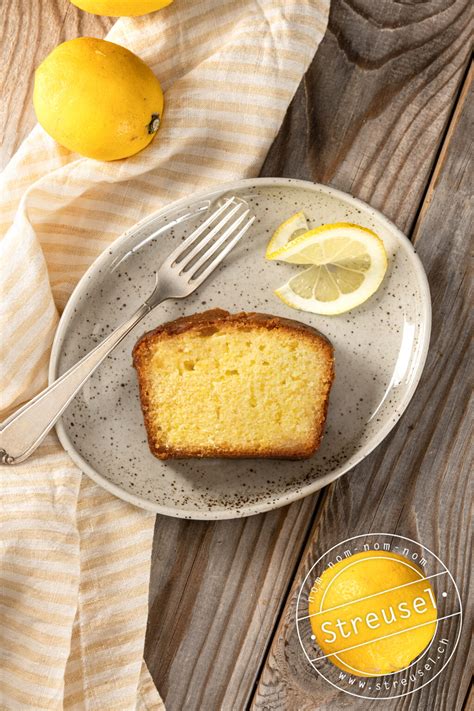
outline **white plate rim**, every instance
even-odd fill
[[[246,517],[282,507],[316,492],[334,481],[352,469],[370,454],[385,439],[404,413],[414,394],[424,369],[429,348],[431,331],[431,298],[428,280],[422,264],[411,242],[401,230],[380,211],[360,199],[333,187],[299,179],[270,177],[244,179],[212,187],[168,204],[147,216],[121,235],[98,256],[81,278],[74,289],[61,316],[53,341],[49,365],[49,384],[57,378],[60,351],[74,308],[91,274],[107,262],[110,256],[110,249],[117,249],[135,232],[171,210],[179,209],[192,203],[215,198],[221,194],[247,188],[270,187],[294,187],[334,196],[372,213],[398,238],[410,256],[420,287],[422,310],[420,322],[420,346],[410,386],[393,415],[363,446],[358,452],[323,477],[283,495],[269,503],[255,503],[239,508],[238,512],[228,508],[215,511],[182,510],[163,504],[156,504],[126,491],[101,475],[76,451],[64,428],[62,416],[55,427],[60,443],[80,470],[105,489],[116,496],[142,509],[177,518],[199,520],[220,520]]]

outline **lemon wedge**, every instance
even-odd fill
[[[273,234],[267,246],[265,257],[270,260],[274,259],[274,253],[289,242],[298,236],[308,231],[308,225],[304,214],[300,211],[291,216],[278,227]]]
[[[307,269],[294,276],[283,286],[276,290],[276,295],[289,306],[301,310],[323,315],[337,315],[348,311],[365,302],[379,287],[384,277],[387,267],[387,256],[382,240],[370,229],[349,223],[326,224],[308,231],[292,240],[287,244],[272,252],[272,259],[295,264],[310,265]]]

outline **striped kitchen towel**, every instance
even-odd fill
[[[77,281],[96,257],[121,233],[149,213],[178,198],[225,181],[257,175],[291,99],[326,29],[329,0],[178,0],[162,11],[139,18],[118,20],[107,38],[134,51],[150,66],[162,82],[165,93],[165,118],[156,138],[142,153],[123,161],[103,163],[82,158],[60,147],[37,125],[0,177],[0,305],[1,315],[0,362],[2,418],[46,385],[49,353],[58,318]],[[112,496],[79,472],[51,433],[32,458],[17,467],[2,467],[0,482],[1,512],[0,580],[2,592],[0,634],[0,709],[85,709],[93,711],[163,708],[143,660],[154,516]]]

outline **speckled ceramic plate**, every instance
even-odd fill
[[[246,516],[282,506],[311,493],[339,477],[368,455],[389,433],[409,403],[421,375],[429,343],[431,316],[429,290],[423,268],[408,239],[379,212],[346,194],[321,185],[285,179],[258,179],[243,181],[181,201],[154,214],[116,241],[93,265],[76,288],[62,316],[53,347],[50,369],[51,380],[66,370],[137,307],[149,295],[154,283],[154,268],[202,219],[207,210],[226,194],[232,193],[245,199],[258,217],[253,229],[210,280],[188,299],[164,304],[148,316],[103,363],[70,406],[56,428],[61,442],[80,468],[109,491],[141,507],[172,516],[201,519],[216,519]],[[131,358],[132,347],[141,334],[163,322],[213,307],[220,307],[233,311],[261,311],[300,320],[317,328],[331,339],[336,353],[336,377],[331,394],[326,430],[321,449],[307,461],[190,459],[162,462],[152,456],[148,449]],[[369,300],[353,312],[334,317],[321,317],[289,309],[272,292],[298,267],[265,261],[265,247],[276,226],[297,210],[304,210],[311,225],[348,220],[374,229],[383,240],[389,257],[389,269],[380,290]],[[159,236],[148,239],[159,228]]]

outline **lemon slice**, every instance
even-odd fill
[[[387,268],[387,256],[382,240],[370,229],[349,223],[336,223],[319,227],[305,233],[273,252],[272,259],[298,264],[312,265],[309,268],[297,274],[275,292],[286,304],[294,308],[322,315],[334,315],[346,312],[365,302],[380,286]]]
[[[277,228],[273,234],[267,246],[265,257],[270,260],[274,259],[274,253],[289,242],[298,236],[308,231],[308,224],[303,212],[300,211],[294,214]]]

